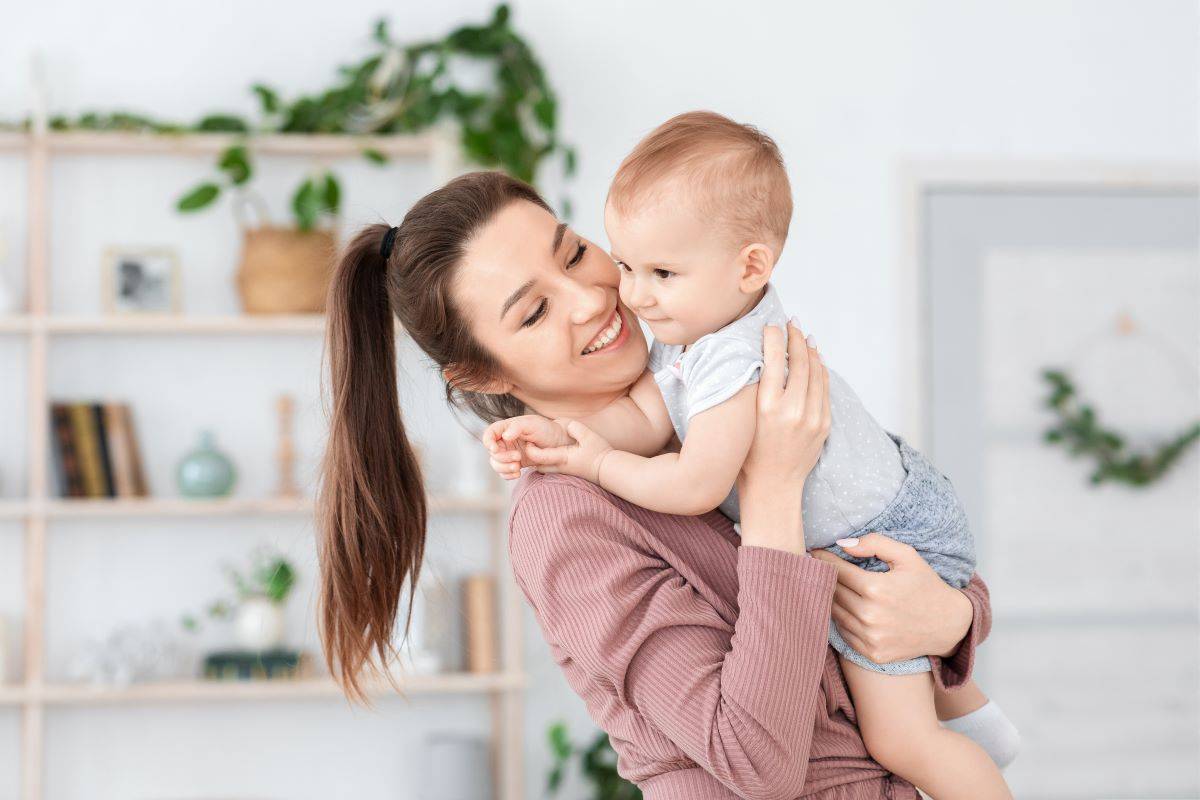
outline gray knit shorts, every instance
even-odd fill
[[[898,493],[884,511],[851,536],[860,536],[876,531],[912,546],[949,585],[959,589],[966,586],[975,570],[974,546],[964,510],[949,480],[920,453],[894,434],[889,434],[899,448],[903,465],[907,474]],[[926,656],[882,664],[872,662],[847,644],[831,619],[828,641],[839,653],[854,663],[877,672],[896,675],[914,674],[931,670],[930,660]],[[870,571],[888,571],[886,563],[874,557],[864,559],[851,556],[836,544],[825,549],[838,556]]]

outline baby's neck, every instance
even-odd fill
[[[751,294],[747,300],[736,314],[724,323],[718,329],[725,327],[740,319],[750,312],[764,298],[767,291],[767,286],[765,286],[756,292]],[[689,342],[684,345],[684,352],[695,342]],[[715,331],[711,331],[708,333],[715,333]]]

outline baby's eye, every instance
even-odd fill
[[[653,270],[655,277],[665,280],[670,277],[674,275],[674,273],[668,270],[662,269],[657,269]]]
[[[616,261],[618,267],[624,272],[632,272],[632,269],[625,263],[621,261]]]

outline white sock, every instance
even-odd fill
[[[1020,745],[1020,737],[1019,732],[1000,707],[994,702],[989,700],[984,706],[965,715],[940,722],[947,728],[967,736],[983,748],[1001,770],[1006,767],[1016,758]]]

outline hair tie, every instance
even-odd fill
[[[381,257],[386,261],[390,256],[396,235],[399,229],[398,227],[391,227],[385,234],[382,240],[380,251]]]

